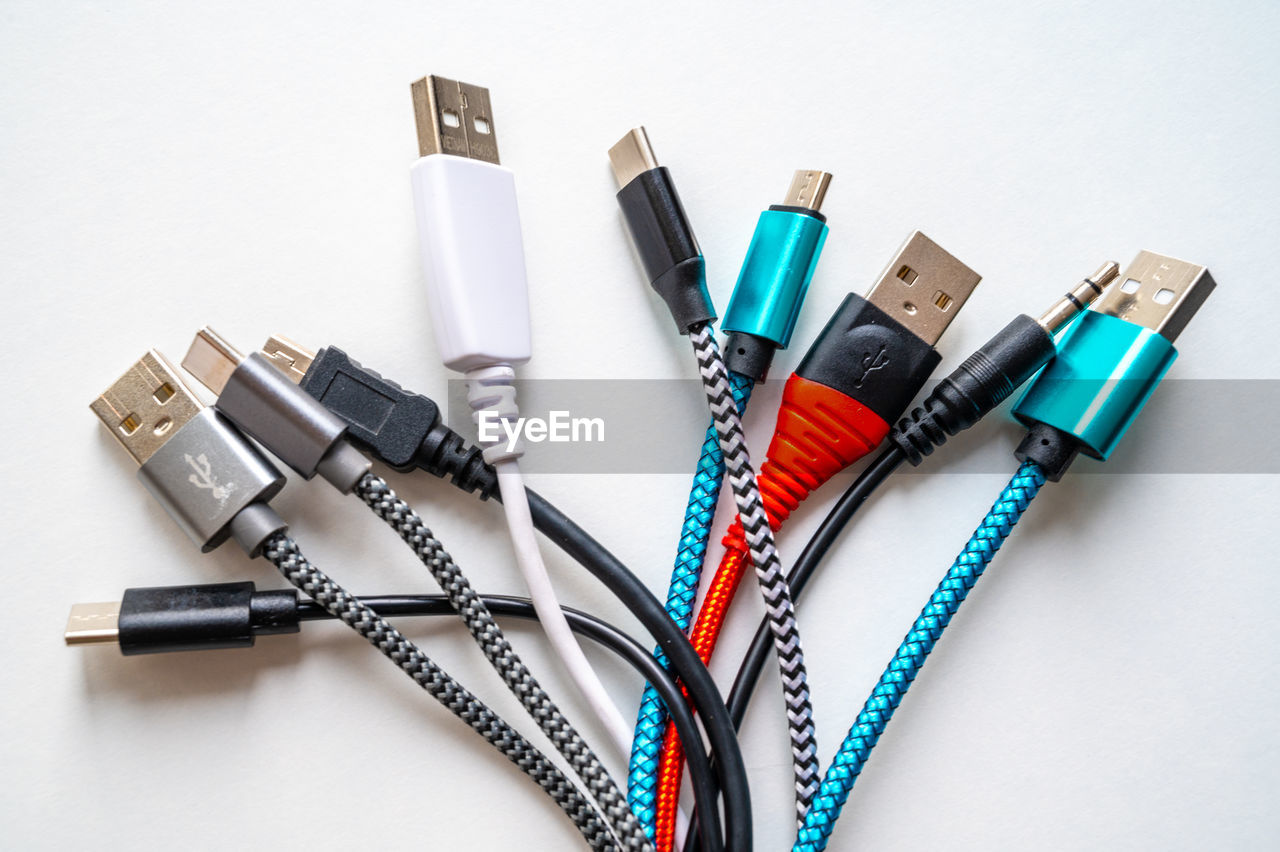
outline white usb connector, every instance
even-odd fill
[[[410,170],[421,253],[434,332],[444,365],[460,372],[495,364],[518,365],[531,357],[528,286],[513,172],[499,164],[493,122],[486,89],[430,76],[412,85],[421,155]]]
[[[436,340],[444,365],[466,375],[472,412],[512,423],[518,416],[514,386],[514,367],[532,357],[528,289],[513,174],[499,164],[494,123],[486,89],[431,75],[411,85],[421,156],[410,168],[423,266]],[[568,626],[540,553],[519,463],[524,447],[482,442],[485,461],[494,466],[516,558],[545,634],[574,682],[623,755],[629,753],[632,728],[608,694]]]

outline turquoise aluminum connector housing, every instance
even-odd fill
[[[1013,416],[1027,427],[1040,422],[1074,436],[1080,443],[1081,452],[1098,459],[1107,459],[1177,356],[1173,343],[1154,330],[1090,309],[1065,331],[1059,341],[1057,357],[1047,365],[1013,409]]]
[[[803,302],[828,232],[828,227],[819,215],[794,209],[771,208],[761,213],[722,323],[724,331],[745,333],[771,341],[781,350],[788,346]]]

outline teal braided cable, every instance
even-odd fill
[[[713,422],[707,430],[690,491],[677,553],[666,600],[666,611],[685,633],[689,630],[725,468],[716,430]],[[647,684],[640,705],[629,764],[628,797],[633,810],[652,840],[655,828],[656,775],[668,716],[657,691]],[[730,370],[730,389],[740,416],[746,410],[754,385],[754,379]],[[653,654],[665,668],[669,663],[659,647]]]
[[[1028,460],[1015,473],[948,571],[897,650],[832,761],[802,825],[792,852],[818,852],[825,848],[842,809],[871,752],[940,636],[1046,480],[1042,467]]]

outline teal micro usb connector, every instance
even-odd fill
[[[1050,481],[1058,481],[1078,452],[1103,461],[1109,457],[1177,356],[1173,342],[1216,285],[1206,267],[1143,251],[1100,299],[1060,336],[1057,356],[1034,381],[1013,410],[1014,417],[1031,430],[1017,450],[1017,458],[1039,462]]]
[[[775,352],[788,346],[828,232],[827,222],[820,209],[832,177],[830,173],[814,170],[797,170],[782,204],[774,205],[761,213],[721,326],[728,335],[725,350],[726,365],[732,371],[760,380],[764,378]]]
[[[826,238],[827,222],[820,210],[833,175],[819,170],[796,170],[783,202],[762,212],[748,248],[725,316],[725,356],[730,392],[740,417],[744,415],[755,383],[764,379],[775,353],[788,345]],[[691,625],[714,513],[725,471],[715,420],[706,431],[689,496],[666,601],[667,614],[685,632]],[[675,826],[660,826],[657,798],[659,758],[669,717],[654,686],[647,685],[638,713],[629,766],[628,796],[635,813],[654,836]],[[633,131],[611,152],[620,182],[625,178],[616,153],[639,141],[644,143],[638,162],[656,174],[655,159],[642,132]],[[641,212],[627,206],[623,191],[619,195],[630,222],[642,221]],[[673,222],[684,218],[667,214]],[[691,232],[686,242],[694,245]]]

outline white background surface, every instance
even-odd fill
[[[832,3],[813,5],[578,4],[57,4],[0,4],[0,126],[5,580],[0,846],[11,848],[339,848],[371,840],[402,848],[577,848],[572,826],[521,777],[354,636],[327,624],[244,651],[124,659],[112,649],[66,650],[59,635],[70,602],[117,599],[127,586],[279,578],[230,547],[201,557],[132,479],[133,466],[87,410],[87,402],[151,345],[178,357],[205,322],[249,349],[276,331],[315,345],[333,343],[419,391],[444,395],[415,255],[407,167],[416,153],[408,82],[433,71],[490,87],[503,161],[517,172],[533,294],[535,357],[525,377],[693,377],[692,357],[639,275],[619,223],[605,149],[642,121],[678,181],[724,303],[759,209],[778,200],[795,167],[836,172],[827,208],[833,231],[794,341],[775,366],[785,376],[845,291],[864,290],[905,234],[920,227],[986,277],[943,345],[948,369],[1018,311],[1035,312],[1097,263],[1148,248],[1208,264],[1221,286],[1179,342],[1178,378],[1277,378],[1277,83],[1280,12],[1272,3]],[[1279,838],[1280,735],[1276,732],[1280,582],[1273,545],[1280,499],[1275,476],[1079,476],[1047,488],[939,647],[857,785],[832,849],[1265,849]],[[944,457],[933,476],[904,477],[873,503],[814,585],[801,611],[824,761],[828,758],[896,644],[1006,476],[950,473]],[[689,480],[687,476],[541,476],[534,482],[653,585],[664,589]],[[434,590],[421,568],[363,508],[320,484],[294,482],[276,502],[315,561],[358,592]],[[499,514],[426,476],[395,479],[484,591],[520,590]],[[768,682],[744,730],[760,849],[784,849],[792,836],[788,752],[775,682]],[[459,626],[440,620],[408,627],[444,664],[515,720],[519,714]],[[550,546],[546,551],[566,599],[633,625],[619,606]],[[529,627],[512,625],[513,639],[568,712],[604,746]],[[847,476],[800,513],[780,540],[784,555],[796,553]],[[741,648],[759,613],[756,596],[746,593],[720,647]],[[640,689],[630,671],[598,657],[620,702],[631,709]],[[749,419],[759,454],[773,423],[767,394]],[[1127,440],[1156,441],[1179,424],[1141,421]],[[701,438],[681,433],[691,465]]]

